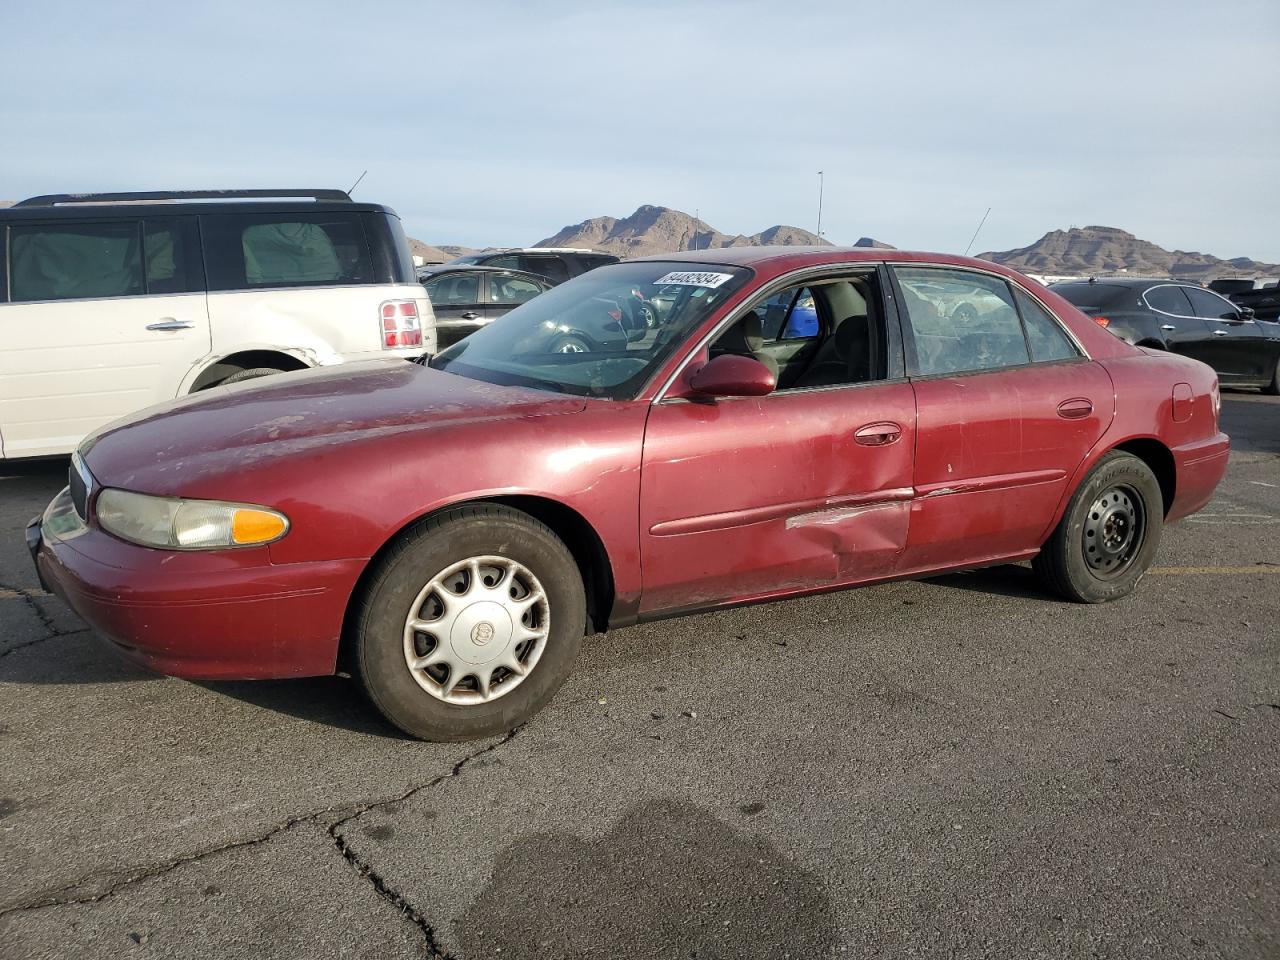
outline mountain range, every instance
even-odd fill
[[[1243,257],[1227,260],[1199,252],[1170,251],[1114,227],[1090,226],[1051,231],[1027,247],[980,253],[980,258],[1038,275],[1078,276],[1123,273],[1136,276],[1169,276],[1202,282],[1222,276],[1280,276],[1280,266]],[[700,219],[668,207],[644,205],[625,218],[602,216],[569,225],[532,245],[537,246],[585,247],[608,252],[626,258],[686,250],[762,245],[828,245],[830,241],[802,228],[779,224],[751,235],[722,233]],[[440,262],[472,250],[465,248],[411,242],[426,262]],[[891,245],[863,236],[854,246],[894,249]]]
[[[1167,250],[1117,228],[1102,226],[1087,226],[1051,231],[1029,246],[1012,250],[980,253],[979,257],[1026,273],[1080,276],[1125,273],[1136,276],[1172,277],[1197,281],[1203,281],[1226,276],[1280,275],[1280,266],[1243,257],[1226,260],[1204,253]]]

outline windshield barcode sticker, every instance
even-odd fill
[[[731,274],[712,272],[671,272],[655,281],[655,285],[690,285],[712,288],[716,288],[733,278]]]

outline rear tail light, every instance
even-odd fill
[[[1104,328],[1109,327],[1110,319],[1104,316],[1094,316],[1093,319],[1095,323]]]
[[[380,308],[382,347],[387,349],[422,346],[423,340],[417,305],[414,300],[383,301]]]

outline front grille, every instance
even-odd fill
[[[74,454],[72,458],[69,473],[69,490],[73,505],[77,514],[81,520],[87,520],[88,504],[92,486],[92,478],[78,454]]]

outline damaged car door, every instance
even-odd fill
[[[749,309],[695,355],[650,410],[644,443],[640,513],[643,572],[642,614],[686,609],[804,589],[872,579],[890,574],[905,547],[911,500],[916,417],[913,390],[903,375],[896,320],[890,325],[876,270],[804,280],[817,305],[819,344],[804,369],[779,372],[764,346],[760,311]],[[693,371],[723,353],[739,353],[761,362],[779,377],[776,390],[764,396],[701,398],[688,385]]]

